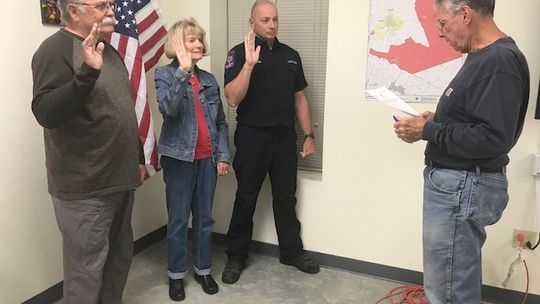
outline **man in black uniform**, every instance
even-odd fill
[[[493,19],[495,0],[435,0],[435,10],[441,35],[455,50],[468,54],[464,64],[441,97],[435,113],[426,112],[415,118],[402,118],[394,125],[397,136],[405,142],[412,143],[423,139],[427,141],[425,153],[423,227],[424,286],[430,304],[457,303],[480,303],[482,286],[481,249],[486,237],[485,226],[494,224],[499,220],[508,202],[508,184],[505,167],[509,162],[508,153],[516,143],[522,131],[529,98],[529,71],[525,58],[512,39],[499,29]]]
[[[225,67],[225,95],[230,106],[237,107],[237,119],[238,123],[235,135],[236,154],[233,163],[238,183],[234,208],[227,236],[228,242],[228,261],[222,276],[222,282],[230,284],[237,282],[246,263],[253,227],[252,219],[260,189],[267,173],[269,174],[272,190],[274,215],[280,250],[280,263],[295,266],[300,270],[309,273],[318,273],[320,264],[305,254],[300,234],[300,224],[295,211],[297,167],[295,117],[304,134],[305,140],[301,154],[303,158],[310,156],[315,150],[308,102],[304,90],[307,86],[299,54],[287,45],[280,43],[276,37],[278,29],[278,21],[277,8],[273,2],[266,0],[258,0],[252,5],[250,24],[252,30],[247,35],[244,42],[230,49]]]

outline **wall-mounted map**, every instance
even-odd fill
[[[433,9],[433,0],[371,0],[370,5],[369,46],[367,64],[366,89],[372,89],[380,87],[386,87],[403,99],[410,102],[436,102],[450,81],[460,68],[464,58],[462,54],[452,49],[444,39],[440,37],[436,19]]]

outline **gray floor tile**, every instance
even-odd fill
[[[221,272],[226,261],[225,249],[217,246],[214,250],[212,274],[221,288],[217,295],[208,295],[203,292],[200,286],[193,278],[191,270],[185,280],[186,298],[185,303],[226,304],[252,303],[261,304],[304,304],[309,303],[316,304],[331,303],[335,304],[358,303],[374,303],[399,284],[333,269],[322,268],[320,273],[314,275],[302,273],[293,267],[280,264],[277,258],[261,255],[251,254],[248,263],[248,267],[244,270],[240,279],[236,284],[228,285],[221,282]],[[168,280],[166,274],[166,242],[161,242],[135,257],[126,288],[124,298],[124,304],[161,303],[171,303],[168,297]]]
[[[213,259],[214,264],[212,274],[218,283],[220,290],[216,295],[208,295],[203,292],[200,286],[193,278],[191,269],[185,280],[186,300],[181,303],[198,304],[218,304],[327,304],[374,303],[400,284],[334,269],[322,268],[320,273],[314,275],[302,273],[293,267],[280,264],[277,258],[261,255],[251,254],[248,264],[237,284],[228,285],[221,282],[221,272],[226,261],[226,256],[222,247],[215,247]],[[168,279],[166,273],[166,243],[162,241],[141,253],[134,258],[124,294],[124,304],[148,304],[175,303],[168,298]],[[61,301],[56,304],[64,303]]]

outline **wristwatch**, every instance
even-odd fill
[[[304,140],[306,140],[308,138],[312,138],[314,140],[315,138],[313,133],[308,133],[304,135]]]

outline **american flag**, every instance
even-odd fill
[[[139,126],[139,137],[143,147],[149,175],[153,175],[159,168],[155,134],[147,96],[147,90],[145,73],[155,65],[163,53],[163,47],[167,31],[166,26],[159,7],[155,0],[115,0],[116,5],[115,14],[116,22],[115,31],[110,38],[110,44],[118,50],[128,70],[132,89],[132,97]]]

